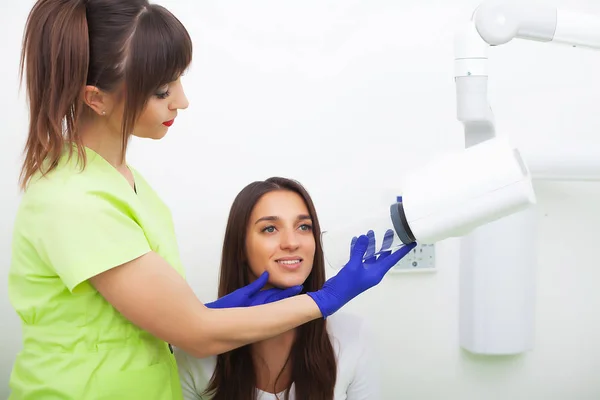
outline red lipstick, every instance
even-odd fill
[[[162,123],[166,126],[169,127],[174,123],[174,119],[170,120]]]

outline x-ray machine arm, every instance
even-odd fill
[[[456,34],[455,47],[455,69],[457,104],[457,117],[464,124],[467,147],[496,135],[494,119],[487,98],[488,59],[489,47],[505,44],[516,38],[600,50],[600,16],[562,9],[537,3],[493,0],[489,0],[482,3],[475,11],[471,20]]]
[[[536,217],[535,207],[480,227],[461,239],[460,276],[460,346],[471,352],[490,355],[518,354],[532,349],[534,336]],[[504,134],[496,131],[495,121],[488,99],[488,52],[490,47],[505,44],[516,38],[541,42],[561,44],[598,50],[600,46],[600,17],[545,5],[540,2],[488,0],[480,4],[473,14],[471,20],[458,31],[455,40],[455,72],[457,117],[464,127],[466,148]]]

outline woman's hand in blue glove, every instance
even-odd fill
[[[354,244],[349,262],[334,276],[325,282],[324,286],[319,291],[307,293],[317,304],[324,318],[328,317],[354,298],[365,291],[380,283],[387,272],[399,261],[415,247],[416,243],[404,246],[395,252],[376,259],[370,258],[363,262],[364,257],[369,245],[369,238],[363,235],[358,238]]]
[[[265,290],[261,290],[268,281],[268,273],[266,270],[258,279],[248,285],[241,288],[213,302],[204,304],[209,308],[229,308],[255,306],[273,302],[298,295],[302,290],[304,286],[300,285],[284,289],[274,288]]]

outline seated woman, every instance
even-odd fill
[[[319,319],[267,340],[242,347],[216,357],[197,359],[176,348],[175,352],[185,399],[246,400],[364,400],[376,400],[380,398],[376,372],[377,362],[371,359],[370,339],[360,318],[337,313],[326,319]],[[304,188],[297,182],[282,178],[271,178],[264,181],[251,183],[238,194],[231,208],[223,246],[218,296],[222,297],[254,281],[266,270],[269,274],[268,287],[286,288],[303,284],[303,292],[320,289],[326,280],[324,257],[320,242],[320,228],[313,202]]]

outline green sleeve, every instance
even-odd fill
[[[99,193],[85,193],[74,196],[59,196],[60,199],[49,199],[35,207],[35,217],[31,219],[34,224],[36,244],[41,256],[63,281],[71,292],[81,283],[92,277],[137,258],[152,251],[143,230],[134,217],[135,213],[130,205],[107,194]]]

